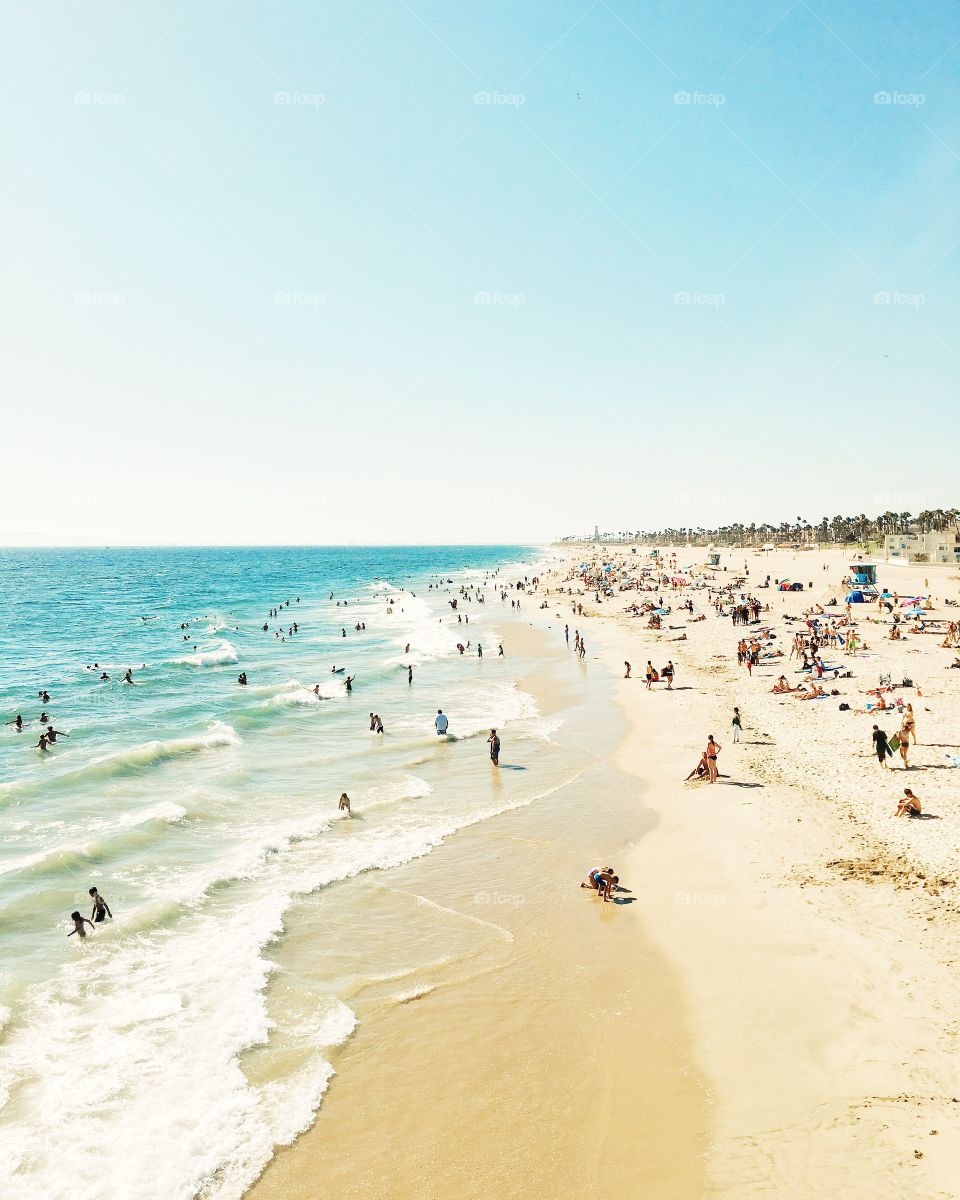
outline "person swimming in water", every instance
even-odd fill
[[[53,728],[53,726],[48,724],[46,731],[46,736],[48,743],[52,744],[56,742],[57,737],[69,737],[70,735],[62,731],[58,731]]]
[[[344,681],[345,689],[348,693],[352,692],[352,685],[354,680],[357,676],[347,676]]]
[[[93,886],[88,889],[93,906],[91,918],[96,923],[102,922],[108,917],[113,920],[113,915],[107,903],[99,893],[97,887]]]
[[[6,722],[6,724],[15,726],[17,732],[23,732],[24,724],[21,714],[17,714],[17,716],[11,721]]]
[[[48,748],[49,742],[46,733],[42,733],[36,747],[43,753],[48,753]]]
[[[85,924],[89,924],[93,930],[95,928],[92,922],[81,915],[79,911],[75,911],[71,913],[71,919],[74,923],[74,928],[67,936],[72,936],[76,934],[83,939],[87,936],[85,928]]]
[[[348,817],[352,816],[351,803],[350,799],[347,793],[343,792],[340,797],[338,807],[341,812],[345,811]]]
[[[111,678],[106,672],[102,672],[100,677],[100,681],[107,681]]]
[[[129,684],[133,684],[132,670],[128,668],[125,673],[123,677],[123,682]]]

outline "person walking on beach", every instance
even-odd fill
[[[435,725],[438,736],[442,736],[446,735],[448,728],[448,719],[442,709],[438,709],[435,721]]]
[[[626,669],[624,678],[631,679],[631,666],[630,662],[625,660],[624,664]]]
[[[708,771],[708,782],[715,783],[718,777],[717,757],[722,747],[715,740],[712,734],[708,738],[706,750]]]
[[[887,736],[884,731],[875,724],[873,724],[872,739],[879,763],[881,767],[886,768],[886,758],[889,752],[889,747]]]
[[[89,893],[93,907],[91,915],[91,919],[96,923],[101,923],[108,917],[113,920],[113,915],[107,903],[99,893],[97,887],[94,886],[89,888]]]
[[[568,646],[569,644],[570,636],[569,625],[565,623],[565,631],[564,629],[565,637],[565,641]]]
[[[668,660],[668,664],[664,668],[662,674],[667,681],[667,690],[672,690],[674,674],[674,667],[672,660]]]
[[[500,739],[495,728],[490,730],[490,735],[487,740],[490,748],[490,758],[493,765],[499,767],[499,756],[501,745]]]
[[[735,707],[733,711],[732,726],[732,739],[733,743],[739,743],[741,739],[742,721],[739,708]]]

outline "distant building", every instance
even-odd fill
[[[954,528],[946,531],[933,531],[925,533],[908,533],[886,534],[885,539],[885,556],[887,560],[896,559],[911,562],[960,562],[960,536]]]
[[[593,541],[599,542],[600,538],[598,525],[595,525],[595,529]]]

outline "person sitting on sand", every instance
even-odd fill
[[[686,778],[684,782],[688,781],[694,778],[700,779],[706,777],[708,773],[707,753],[704,750],[698,763]]]
[[[798,693],[795,698],[802,700],[810,700],[824,696],[825,692],[819,685],[810,681],[808,685],[810,689],[809,691],[798,690]]]
[[[790,686],[784,675],[781,675],[771,691],[776,694],[788,693],[798,690]]]
[[[899,800],[897,808],[895,812],[895,816],[903,816],[916,817],[920,816],[922,811],[920,802],[910,788],[905,788],[903,797]]]

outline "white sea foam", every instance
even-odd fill
[[[239,656],[233,645],[227,639],[220,639],[213,647],[201,650],[189,655],[172,659],[171,662],[175,664],[202,667],[229,664],[235,664],[239,662]]]

